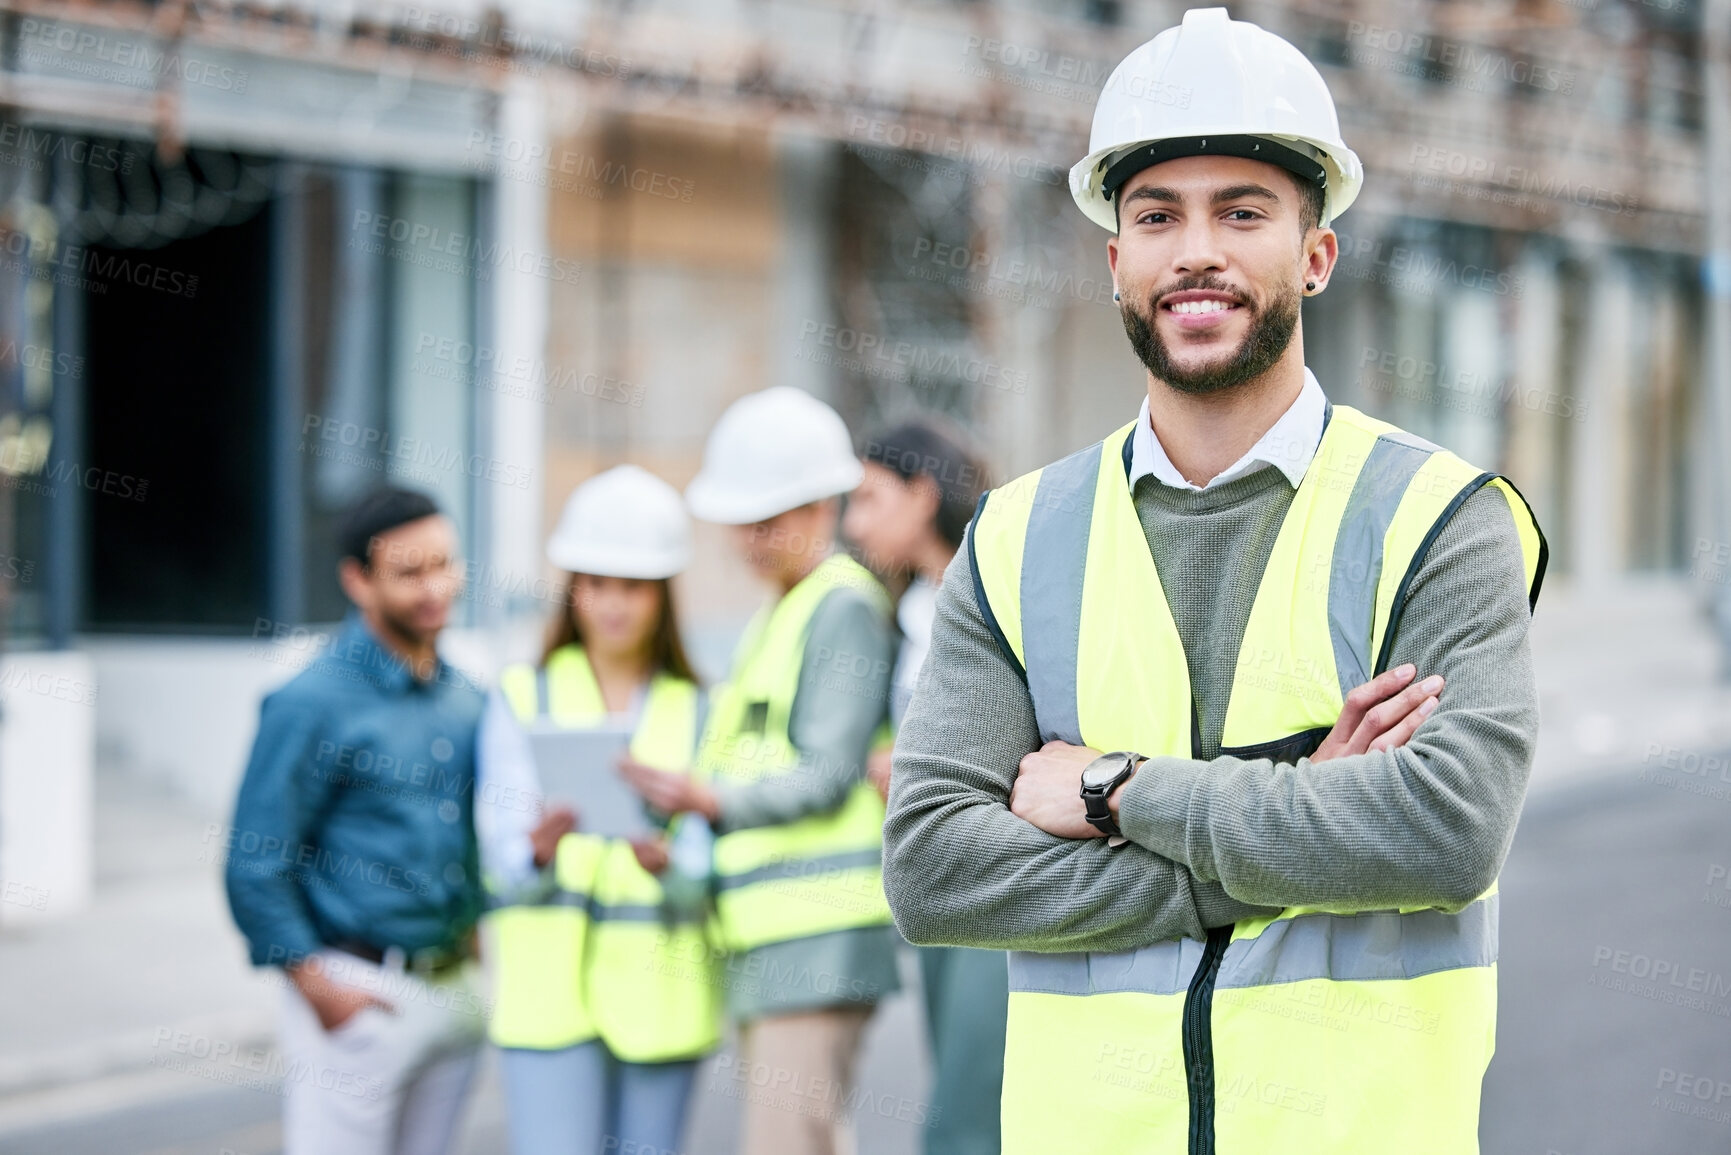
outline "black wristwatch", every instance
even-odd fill
[[[1132,751],[1119,751],[1104,754],[1089,763],[1082,771],[1080,782],[1080,794],[1084,804],[1087,821],[1108,836],[1120,835],[1121,831],[1110,810],[1108,800],[1112,793],[1129,778],[1146,758]]]

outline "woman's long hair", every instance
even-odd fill
[[[651,664],[655,671],[693,682],[698,681],[684,648],[670,579],[660,579],[655,584],[659,587],[661,598],[660,610],[650,645]],[[586,646],[577,618],[575,602],[577,573],[568,574],[563,586],[563,605],[549,623],[540,662],[544,666],[554,652],[567,645]]]

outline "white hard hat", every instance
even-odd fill
[[[569,572],[621,578],[658,579],[671,577],[688,567],[692,553],[690,521],[676,488],[636,465],[621,465],[591,478],[572,492],[547,547],[547,556],[554,565]]]
[[[1115,193],[1126,180],[1153,164],[1189,155],[1231,155],[1266,160],[1326,186],[1321,223],[1328,224],[1350,206],[1362,186],[1363,170],[1358,157],[1343,143],[1333,100],[1317,68],[1291,43],[1251,23],[1231,20],[1225,7],[1187,10],[1180,26],[1166,30],[1128,54],[1107,80],[1093,117],[1089,155],[1070,170],[1070,187],[1077,204],[1092,221],[1117,232]]]
[[[843,419],[828,405],[795,387],[778,386],[745,396],[732,404],[722,415],[708,438],[701,470],[685,491],[692,514],[706,521],[723,524],[751,524],[818,500],[852,491],[864,477]]]

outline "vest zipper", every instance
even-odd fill
[[[1204,953],[1186,994],[1182,1015],[1182,1044],[1186,1070],[1189,1112],[1189,1155],[1215,1155],[1215,1077],[1212,1048],[1211,1010],[1214,987],[1220,963],[1231,937],[1232,927],[1208,929]],[[1193,759],[1203,760],[1200,709],[1193,697],[1191,717],[1191,745]]]
[[[1221,961],[1231,937],[1231,926],[1209,929],[1203,956],[1187,992],[1183,1010],[1182,1037],[1189,1101],[1189,1155],[1214,1155],[1215,1074],[1212,1047],[1211,1010],[1214,987]]]

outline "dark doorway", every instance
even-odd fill
[[[88,593],[84,628],[99,631],[246,630],[265,612],[267,363],[270,215],[266,209],[245,222],[151,249],[91,249],[87,262],[85,344],[88,372],[86,458]]]

